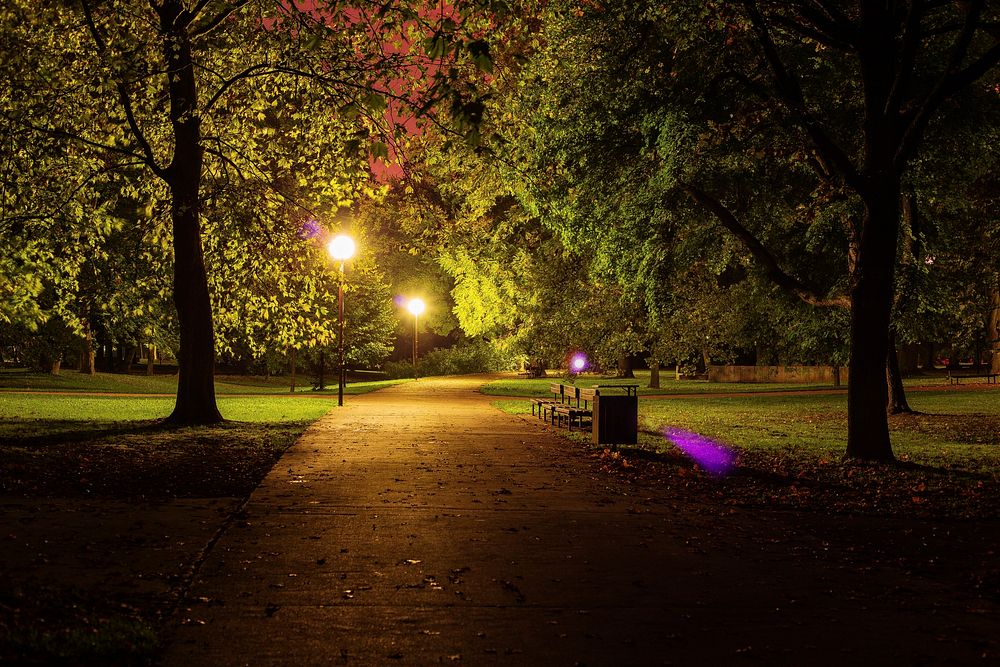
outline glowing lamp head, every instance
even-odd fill
[[[424,302],[420,298],[415,298],[408,301],[407,308],[414,316],[418,316],[424,312],[426,307]]]
[[[356,248],[355,243],[351,237],[342,234],[335,237],[329,242],[328,247],[329,253],[334,260],[343,261],[350,259],[354,255]]]
[[[570,364],[570,368],[573,372],[578,373],[585,369],[587,363],[587,359],[585,355],[581,353],[576,353],[571,357]]]

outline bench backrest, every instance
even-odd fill
[[[563,402],[568,403],[575,403],[578,407],[579,403],[580,388],[574,385],[562,385],[563,395]]]
[[[562,392],[562,385],[559,383],[552,383],[549,388],[549,392],[555,397],[561,400]]]
[[[578,388],[578,400],[583,401],[585,405],[594,401],[596,397],[600,395],[598,389],[588,388]]]

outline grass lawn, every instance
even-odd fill
[[[834,389],[830,384],[754,383],[711,383],[705,380],[675,380],[672,373],[661,372],[661,388],[649,389],[649,371],[635,371],[636,379],[624,379],[586,374],[577,376],[573,383],[582,387],[590,387],[598,384],[602,385],[639,384],[639,395],[725,393],[760,393],[805,390]],[[515,377],[500,379],[486,384],[481,390],[483,394],[503,396],[543,397],[550,395],[549,386],[553,383],[564,383],[568,381],[564,376],[553,374],[546,378],[528,379]],[[947,381],[944,375],[932,375],[904,379],[905,386],[925,386],[946,385]]]
[[[173,408],[173,398],[104,397],[0,393],[0,492],[30,494],[157,498],[235,496],[248,494],[282,453],[313,422],[335,405],[333,397],[313,400],[284,396],[220,397],[219,408],[230,421],[217,425],[197,427],[169,427],[158,423]]]
[[[177,385],[177,376],[173,374],[163,374],[148,376],[140,374],[98,373],[92,376],[73,370],[64,370],[58,375],[54,375],[21,369],[0,369],[0,393],[7,391],[54,391],[145,394],[175,394]],[[216,375],[216,391],[218,395],[237,394],[289,394],[290,376],[254,376]],[[345,386],[345,394],[361,394],[410,380],[349,380],[364,377],[361,373],[351,373]],[[336,377],[334,373],[322,392],[312,391],[309,375],[299,375],[296,379],[296,395],[320,395],[337,393]]]
[[[708,493],[729,503],[746,506],[780,506],[842,512],[868,512],[994,518],[1000,515],[1000,389],[994,387],[968,391],[912,391],[907,398],[917,414],[890,417],[894,449],[900,463],[894,466],[865,465],[841,461],[846,441],[846,398],[843,394],[786,396],[702,397],[640,400],[640,434],[638,447],[596,452],[608,473],[645,477],[662,485]],[[726,475],[709,474],[683,451],[685,432],[702,437],[733,457],[733,466]],[[530,404],[522,400],[502,400],[495,403],[507,412],[530,413]]]

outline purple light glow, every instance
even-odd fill
[[[305,239],[314,239],[319,237],[324,232],[319,222],[314,219],[310,218],[303,223],[300,228],[299,233],[300,238]]]
[[[735,454],[724,446],[704,436],[693,432],[667,426],[663,431],[664,437],[672,443],[710,474],[718,476],[724,476],[735,466]]]
[[[587,366],[587,357],[582,353],[576,353],[571,357],[570,364],[570,369],[574,372],[579,373]]]

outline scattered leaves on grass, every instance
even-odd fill
[[[24,424],[23,433],[4,438],[0,451],[0,491],[23,496],[43,496],[158,499],[192,497],[238,497],[250,493],[283,453],[302,433],[306,424],[294,423],[278,424],[232,422],[200,427],[170,428],[153,421],[142,422],[77,424],[77,430],[68,433],[58,429],[47,432],[45,424],[37,424],[37,435],[31,424]]]
[[[963,448],[969,445],[940,445],[941,453],[912,445],[896,464],[887,465],[834,460],[807,447],[783,447],[761,448],[733,445],[738,454],[734,471],[724,478],[710,475],[670,444],[645,437],[639,446],[590,450],[598,471],[632,485],[648,485],[689,496],[719,500],[733,506],[779,508],[816,512],[913,516],[933,518],[1000,518],[1000,450],[993,457],[979,449],[974,455]],[[942,442],[976,443],[977,448],[1000,445],[1000,418],[987,415],[923,415],[900,415],[891,419],[896,436],[915,431],[932,434]],[[821,415],[811,415],[812,422],[823,419]],[[913,463],[915,457],[925,463]]]
[[[14,588],[2,587],[0,593],[0,664],[37,665],[61,664],[84,665],[152,665],[159,647],[153,623],[142,616],[136,608],[75,590],[45,586],[26,586],[22,584]]]

